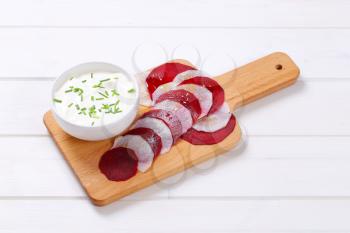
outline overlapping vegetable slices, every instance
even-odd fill
[[[169,100],[163,100],[163,101],[159,103],[154,106],[154,109],[159,109],[173,112],[175,116],[176,116],[181,123],[182,129],[181,134],[185,133],[186,131],[192,127],[193,123],[192,114],[190,110],[179,103],[175,101]]]
[[[136,121],[136,123],[131,127],[134,128],[148,128],[154,131],[154,133],[158,135],[160,137],[162,145],[161,152],[161,154],[168,152],[173,144],[173,138],[170,130],[168,126],[161,120],[156,118],[150,117],[144,117]]]
[[[142,116],[145,117],[150,117],[155,118],[161,120],[167,125],[171,132],[173,139],[174,143],[182,134],[182,127],[181,123],[179,119],[173,112],[165,110],[159,109],[154,109],[147,112]]]
[[[153,92],[161,85],[167,83],[172,82],[176,76],[178,74],[188,70],[196,70],[193,67],[179,63],[171,62],[173,63],[166,63],[157,67],[152,70],[146,79],[146,81],[149,93],[152,97]]]
[[[178,89],[180,90],[171,90],[163,94],[156,100],[156,104],[160,103],[163,101],[167,100],[176,102],[180,104],[189,110],[191,114],[193,122],[196,122],[199,117],[201,114],[201,106],[197,97],[191,92],[187,91],[183,89]]]
[[[162,141],[160,136],[154,132],[155,131],[149,128],[139,127],[141,128],[134,128],[127,132],[128,135],[138,135],[142,137],[150,146],[152,150],[154,155],[154,159],[160,154],[162,147]]]
[[[143,103],[150,103],[153,99],[153,103],[161,95],[173,89],[182,82],[188,79],[199,76],[202,76],[203,74],[201,71],[197,70],[187,70],[185,71],[177,74],[173,80],[173,81],[166,83],[163,84],[157,87],[157,89],[150,95],[148,92],[145,96],[144,94],[146,101],[140,101]],[[144,83],[140,85],[145,85],[145,81]],[[151,106],[149,105],[145,104],[147,105],[145,106]]]
[[[123,136],[120,136],[116,139],[112,148],[124,147],[129,149],[133,151],[137,157],[138,163],[137,169],[143,172],[147,170],[151,165],[153,161],[154,155],[152,148],[148,142],[141,136],[137,135],[129,135],[127,134]]]
[[[213,113],[219,109],[224,102],[225,100],[225,96],[223,88],[213,79],[206,77],[198,76],[185,80],[179,84],[181,85],[188,84],[194,84],[199,85],[204,87],[212,93],[212,105],[208,114]]]
[[[177,90],[184,90],[193,94],[198,100],[200,105],[201,111],[199,118],[201,118],[205,116],[209,113],[209,111],[213,104],[213,97],[211,92],[207,89],[206,88],[199,85],[191,84],[181,84],[176,87]]]
[[[216,144],[222,141],[233,132],[234,129],[236,124],[236,120],[233,114],[231,114],[231,116],[226,126],[216,131],[211,132],[199,131],[194,128],[192,128],[185,133],[181,138],[185,140],[192,144],[197,145],[211,145]]]
[[[202,76],[201,72],[191,67],[178,63],[166,63],[154,69],[148,73],[145,81],[150,96],[153,97],[153,108],[136,121],[131,130],[124,135],[116,139],[112,150],[107,152],[101,159],[100,166],[101,170],[105,167],[109,168],[114,166],[101,165],[107,161],[115,163],[120,163],[115,165],[111,172],[102,172],[105,174],[120,174],[113,170],[127,167],[131,170],[126,173],[132,175],[133,163],[136,157],[138,170],[144,172],[151,166],[153,161],[158,155],[168,152],[179,137],[195,145],[209,145],[218,143],[225,139],[234,130],[236,123],[235,117],[230,112],[228,105],[224,103],[224,90],[216,81],[210,78]],[[121,153],[125,153],[131,151],[133,152],[132,157],[133,160],[128,161]],[[117,180],[116,176],[106,175],[108,179]],[[127,148],[127,150],[123,149],[116,150],[116,148]],[[120,180],[124,180],[125,176],[121,176]],[[116,153],[115,158],[110,154]]]

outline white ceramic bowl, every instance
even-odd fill
[[[96,141],[110,138],[115,136],[121,133],[127,129],[136,117],[139,105],[139,90],[138,83],[135,77],[130,75],[119,67],[112,64],[100,62],[92,62],[88,63],[84,63],[76,66],[68,70],[58,77],[55,82],[52,89],[51,96],[52,107],[51,108],[55,119],[61,128],[67,133],[77,138],[84,140],[92,141]],[[118,72],[123,74],[130,79],[133,83],[135,87],[136,95],[135,103],[131,103],[131,105],[127,113],[125,113],[124,117],[118,117],[115,121],[99,126],[85,126],[74,124],[68,121],[57,112],[52,100],[53,100],[55,92],[69,79],[73,76],[77,76],[93,72]]]

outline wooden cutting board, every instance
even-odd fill
[[[107,180],[103,174],[99,172],[98,163],[100,158],[104,152],[111,148],[113,139],[95,142],[83,141],[75,138],[65,133],[58,125],[49,110],[44,116],[44,122],[52,137],[66,160],[73,170],[87,194],[93,203],[100,206],[108,204],[121,198],[155,183],[159,181],[216,156],[233,148],[239,142],[241,135],[240,127],[237,123],[235,130],[225,140],[218,144],[212,145],[194,146],[180,139],[168,153],[157,158],[152,167],[145,173],[138,172],[137,175],[127,181],[121,182],[115,182]],[[225,90],[225,98],[232,110],[277,91],[294,83],[299,75],[299,69],[291,59],[284,53],[276,52],[246,65],[226,73],[215,78],[222,86]],[[148,110],[140,106],[139,115]],[[184,60],[176,60],[179,62],[190,65],[190,63]]]

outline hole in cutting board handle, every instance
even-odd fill
[[[280,64],[277,64],[275,67],[276,70],[282,70],[283,68],[284,67]]]

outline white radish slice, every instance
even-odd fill
[[[155,102],[151,100],[155,100],[162,94],[172,89],[177,85],[183,81],[191,78],[193,77],[206,75],[201,71],[197,70],[188,70],[183,72],[176,75],[173,81],[159,86],[153,93],[152,95],[152,99],[148,91],[146,79],[152,71],[148,71],[136,74],[135,76],[137,79],[139,85],[140,95],[140,104],[144,106],[152,106]]]
[[[193,123],[191,113],[188,109],[179,103],[174,101],[169,100],[165,100],[155,105],[154,109],[161,109],[173,112],[180,121],[182,126],[182,134],[183,134],[188,131],[187,130],[191,128]]]
[[[163,94],[173,89],[177,86],[177,83],[173,82],[169,82],[159,86],[153,93],[152,96],[153,104],[154,106],[154,104],[159,97]]]
[[[148,90],[146,81],[145,81],[148,76],[150,72],[151,71],[146,71],[148,72],[144,72],[136,74],[135,76],[139,85],[140,95],[140,104],[144,106],[152,106],[153,103],[150,97]]]
[[[136,135],[127,135],[123,136],[117,137],[112,148],[119,147],[123,147],[128,148],[134,151],[138,159],[138,170],[142,172],[144,172],[151,166],[153,161],[154,155],[153,151],[149,144],[140,136]]]
[[[228,104],[225,102],[217,111],[209,115],[198,120],[196,124],[192,125],[194,126],[192,127],[198,131],[209,132],[214,132],[221,129],[225,127],[230,119],[231,115],[232,115],[229,108]]]
[[[173,82],[177,84],[181,83],[181,82],[191,78],[199,76],[203,76],[204,75],[202,71],[198,70],[189,70],[185,71],[176,75],[173,81]]]
[[[140,127],[152,129],[158,136],[160,136],[162,143],[162,148],[160,153],[163,154],[169,151],[171,148],[173,144],[173,138],[170,130],[168,127],[162,120],[154,118],[148,117],[138,119],[132,128],[142,128]]]
[[[176,76],[175,77],[173,81],[159,86],[153,93],[152,95],[153,103],[154,104],[159,97],[160,96],[165,93],[169,91],[174,89],[177,85],[183,81],[184,81],[193,77],[204,75],[202,74],[204,73],[198,70],[188,70],[181,73],[180,73]]]
[[[212,93],[206,88],[202,86],[194,84],[182,84],[184,85],[177,86],[176,89],[182,89],[192,93],[198,100],[200,104],[201,110],[201,115],[198,117],[200,118],[207,115],[213,103],[212,100]]]

